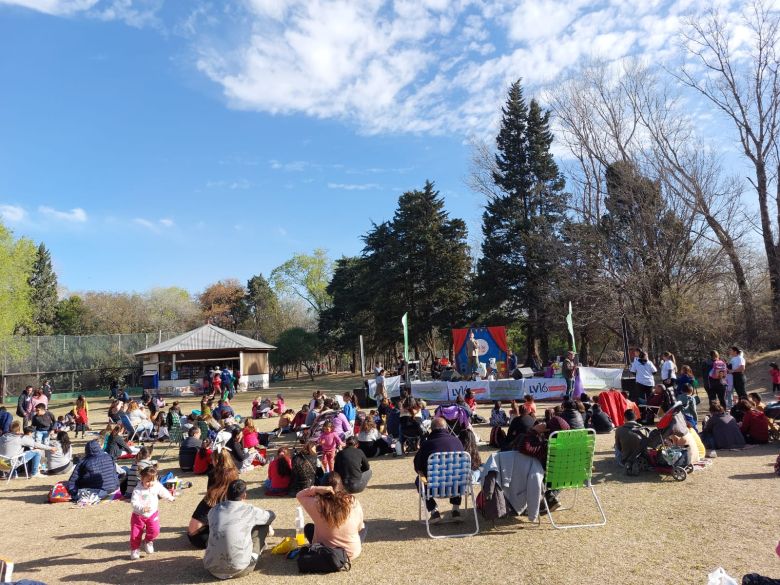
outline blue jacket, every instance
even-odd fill
[[[347,402],[342,409],[342,411],[345,416],[350,423],[354,423],[356,416],[356,408],[351,402]]]
[[[109,455],[101,450],[100,446],[95,439],[87,443],[85,449],[86,456],[76,465],[66,485],[68,491],[74,499],[79,489],[91,489],[102,490],[108,493],[114,492],[120,487],[114,461]]]
[[[4,434],[9,432],[11,423],[13,419],[11,414],[5,410],[0,411],[0,434]]]
[[[434,453],[443,452],[461,452],[465,450],[460,440],[446,429],[434,429],[426,440],[423,441],[420,448],[417,452],[414,459],[414,470],[427,477],[427,464],[429,456]]]

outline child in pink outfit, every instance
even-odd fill
[[[319,438],[319,443],[322,449],[322,458],[324,470],[327,474],[333,471],[336,452],[344,444],[338,434],[334,432],[334,428],[332,423],[329,421],[323,425],[323,431]]]
[[[277,398],[276,405],[274,412],[276,415],[280,416],[285,413],[286,408],[284,400],[282,394],[277,394]]]
[[[152,466],[144,468],[139,477],[139,484],[135,487],[131,499],[132,506],[130,543],[131,549],[131,560],[136,560],[140,558],[140,548],[143,540],[145,551],[148,555],[154,552],[153,542],[159,534],[160,526],[158,510],[160,497],[172,502],[174,498],[157,479],[157,470]]]

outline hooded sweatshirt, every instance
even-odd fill
[[[119,488],[119,484],[115,464],[111,457],[100,449],[100,445],[95,439],[87,443],[85,447],[85,456],[75,467],[66,485],[71,496],[75,498],[79,489],[91,489],[102,490],[110,494]]]

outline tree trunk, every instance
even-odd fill
[[[755,165],[757,181],[755,185],[758,196],[763,240],[766,254],[772,300],[771,305],[774,329],[780,328],[780,267],[777,262],[780,251],[775,243],[768,207],[768,182],[764,160],[756,160]],[[780,213],[780,205],[777,212]]]

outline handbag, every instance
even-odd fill
[[[351,570],[351,563],[348,556],[343,548],[332,548],[324,546],[320,544],[312,544],[314,545],[301,547],[300,552],[297,557],[298,568],[300,573],[331,573]]]

